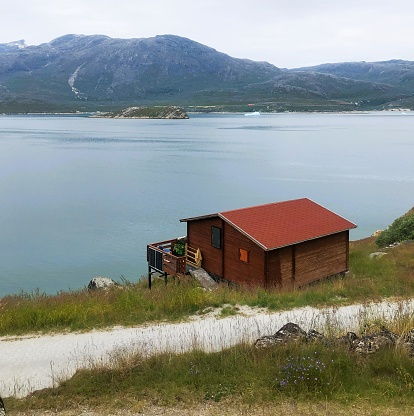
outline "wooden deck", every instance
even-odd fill
[[[186,274],[188,271],[188,266],[190,265],[196,268],[200,268],[202,259],[201,254],[199,249],[195,249],[187,246],[187,244],[183,245],[182,241],[185,238],[175,238],[177,239],[167,240],[147,245],[148,278],[149,286],[151,289],[151,277],[153,273],[158,273],[164,276],[165,281],[167,281],[167,276],[170,275],[175,276],[181,274]],[[179,254],[176,252],[177,244],[183,246],[184,248],[183,252]]]

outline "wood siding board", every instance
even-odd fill
[[[272,251],[266,251],[267,263],[266,261],[267,269],[267,287],[271,288],[272,287],[277,287],[282,288],[282,280],[281,261],[280,250],[274,250]]]
[[[347,258],[348,232],[341,233],[299,244],[295,248],[296,253],[295,257],[296,273],[295,280],[298,287],[312,282],[347,270]]]
[[[225,261],[224,278],[238,284],[246,285],[265,286],[265,251],[243,234],[226,222],[224,222],[224,232],[225,240],[224,255]],[[249,251],[249,263],[242,262],[239,258],[239,249],[241,248]]]
[[[225,278],[225,265],[226,261],[225,250],[226,245],[225,234],[225,224],[223,220],[221,219],[222,239],[221,259],[221,267],[220,276],[224,278]]]
[[[278,249],[280,258],[281,266],[281,285],[283,289],[292,289],[294,285],[294,273],[292,261],[293,251],[293,246],[289,246],[279,250]]]
[[[349,269],[349,229],[346,233],[346,271],[350,270]]]
[[[188,245],[196,249],[199,248],[202,256],[202,267],[208,272],[213,273],[218,276],[223,277],[223,243],[221,249],[216,248],[211,245],[211,227],[215,226],[223,229],[223,221],[216,216],[212,218],[206,218],[195,221],[187,222],[187,233]],[[222,234],[222,244],[223,242],[223,232]]]

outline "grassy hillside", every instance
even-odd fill
[[[414,241],[414,207],[412,209],[402,216],[396,219],[386,230],[382,231],[376,239],[376,244],[381,248],[391,245],[409,241]]]
[[[90,408],[98,414],[146,414],[190,414],[220,415],[225,414],[281,414],[324,415],[328,414],[345,415],[358,409],[360,415],[381,415],[408,414],[414,405],[414,360],[397,350],[391,350],[363,357],[350,353],[346,347],[327,348],[320,344],[295,345],[259,350],[250,345],[243,344],[211,354],[195,350],[184,354],[163,354],[149,358],[122,353],[114,356],[109,368],[96,365],[81,371],[57,388],[37,392],[24,399],[7,399],[6,404],[12,414],[40,414],[51,409],[68,412],[62,414],[73,415]],[[149,291],[144,282],[136,284],[123,282],[122,288],[104,292],[81,291],[47,296],[40,293],[23,294],[1,298],[0,334],[6,335],[40,331],[84,330],[115,325],[134,325],[158,321],[178,321],[194,314],[203,314],[223,305],[221,317],[238,313],[238,305],[263,307],[274,311],[308,305],[317,306],[342,305],[360,302],[378,301],[385,298],[398,299],[411,298],[414,294],[414,243],[403,244],[387,250],[387,255],[371,260],[369,254],[377,249],[373,237],[350,244],[350,271],[347,277],[323,282],[292,292],[235,289],[224,286],[213,292],[202,291],[192,280],[185,278],[178,284],[171,280],[166,287],[161,280]],[[414,327],[413,316],[403,316],[391,323],[387,322],[387,327],[399,334],[405,329]],[[378,328],[384,323],[379,320],[369,324],[373,328]]]
[[[51,297],[40,293],[25,293],[2,298],[0,304],[2,312],[0,316],[0,335],[22,334],[31,331],[72,331],[108,327],[114,325],[134,325],[163,320],[176,321],[194,314],[202,314],[211,309],[225,304],[267,308],[272,311],[289,309],[308,305],[318,307],[340,305],[362,302],[377,301],[383,298],[401,298],[414,296],[414,243],[403,244],[395,248],[386,250],[388,254],[374,261],[368,257],[370,253],[377,251],[374,238],[351,243],[350,254],[350,273],[343,279],[322,281],[309,287],[291,292],[283,292],[259,289],[253,290],[237,289],[222,285],[215,292],[205,292],[189,277],[180,278],[180,284],[175,284],[173,280],[166,286],[161,281],[156,281],[151,291],[147,289],[147,284],[145,280],[136,284],[123,282],[123,289],[104,292],[82,290],[74,292],[63,292]]]

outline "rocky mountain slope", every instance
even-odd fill
[[[402,60],[392,60],[380,62],[354,62],[332,63],[324,64],[312,67],[300,68],[292,70],[292,72],[301,73],[305,73],[322,74],[345,78],[351,80],[375,83],[378,85],[390,87],[396,94],[396,100],[391,99],[387,106],[392,107],[400,107],[405,105],[406,107],[413,108],[414,100],[414,62]]]
[[[115,39],[104,36],[65,35],[50,42],[35,46],[26,46],[23,40],[0,45],[0,112],[37,111],[111,110],[139,105],[179,105],[183,106],[220,105],[232,110],[241,109],[248,103],[256,103],[261,110],[278,111],[300,109],[339,109],[374,108],[411,97],[414,84],[411,80],[411,68],[414,63],[403,61],[392,61],[388,63],[359,64],[360,69],[340,64],[293,70],[283,70],[269,63],[233,58],[204,45],[182,37],[167,35],[138,39]]]
[[[294,71],[318,73],[328,74],[355,80],[379,83],[401,87],[401,90],[414,87],[414,62],[399,60],[392,60],[381,62],[352,62],[324,64],[318,66],[295,69]]]

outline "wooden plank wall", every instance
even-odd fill
[[[293,252],[293,246],[288,246],[280,249],[271,251],[268,254],[267,287],[277,287],[285,289],[289,289],[293,288],[293,264],[292,260]]]
[[[267,286],[270,287],[274,286],[289,290],[296,286],[299,287],[332,275],[346,271],[348,268],[348,240],[349,236],[348,231],[336,234],[278,249],[268,253],[267,280]]]
[[[240,232],[227,223],[224,223],[224,253],[225,257],[224,264],[224,278],[233,282],[246,286],[265,286],[265,252],[263,249]],[[239,259],[239,249],[247,250],[249,259],[248,263],[244,262]]]
[[[187,224],[187,238],[188,245],[195,249],[199,248],[202,256],[202,262],[201,267],[207,271],[213,273],[218,276],[223,277],[223,221],[218,217],[213,218],[203,219],[193,221],[189,221]],[[211,245],[211,228],[213,225],[222,229],[222,248],[220,249],[216,248]]]
[[[338,273],[345,272],[348,268],[348,241],[349,235],[348,230],[344,232],[324,237],[299,244],[295,247],[296,254],[295,269],[295,286],[301,286],[312,282]]]

